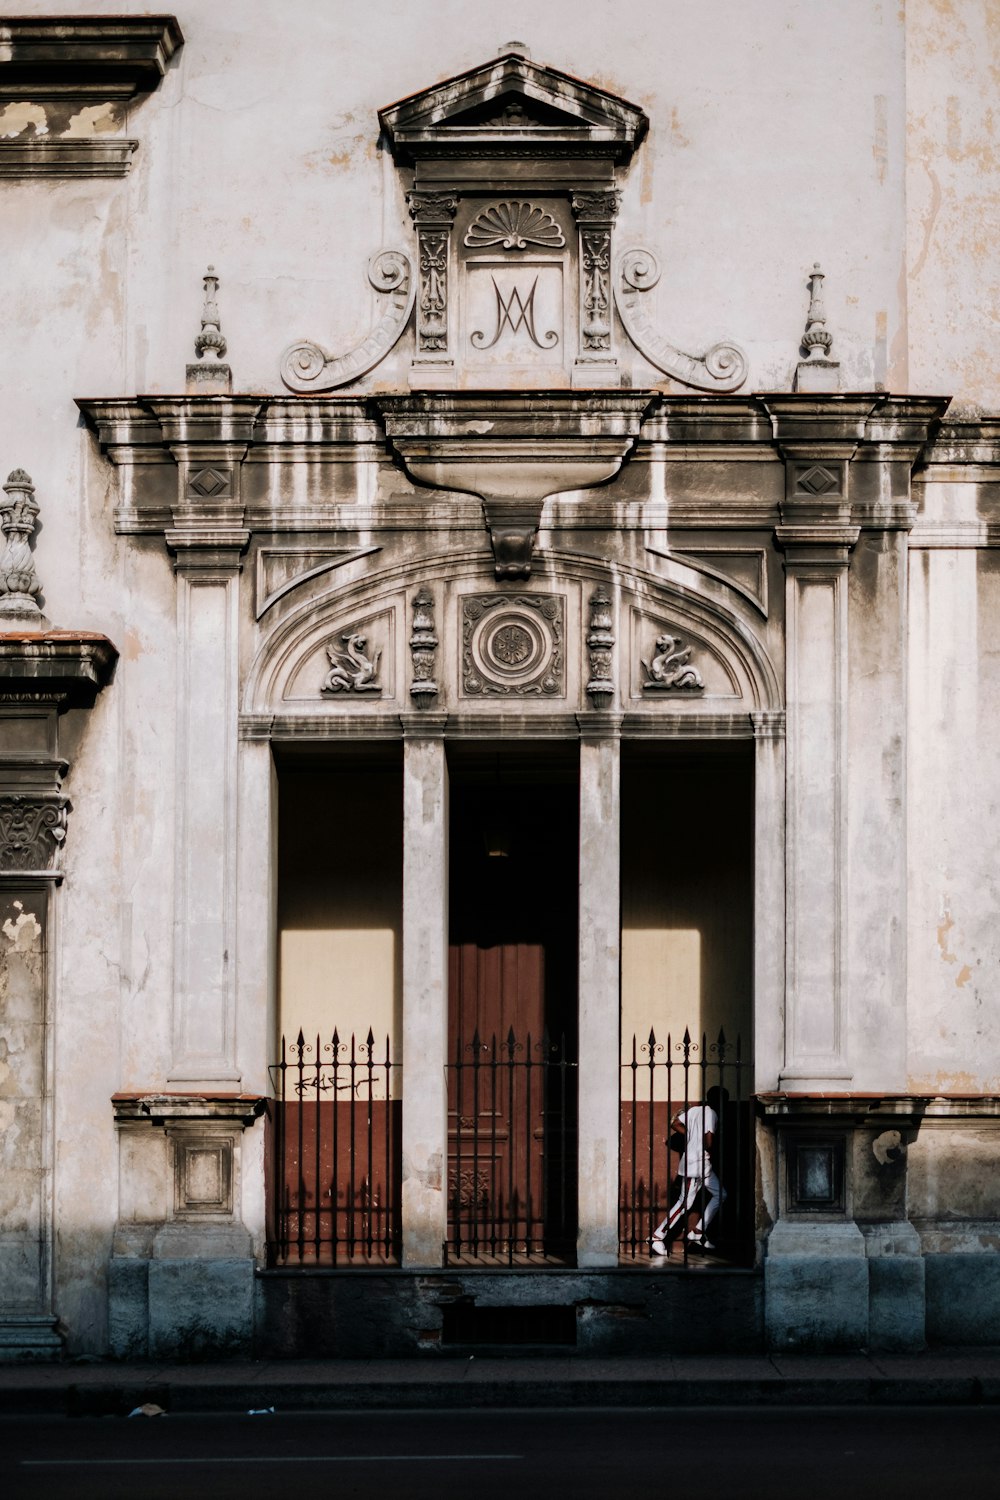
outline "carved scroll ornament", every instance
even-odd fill
[[[363,342],[344,355],[333,357],[316,343],[301,341],[287,348],[281,359],[281,378],[289,388],[300,393],[309,393],[333,389],[360,378],[386,357],[400,337],[409,319],[414,304],[415,284],[412,263],[404,252],[388,250],[380,252],[369,260],[368,276],[372,285],[384,298],[383,312],[375,326]]]
[[[654,326],[643,303],[644,295],[659,283],[660,268],[655,256],[649,250],[634,248],[626,251],[618,258],[614,280],[615,300],[625,331],[635,347],[655,368],[685,384],[697,389],[726,392],[738,389],[747,377],[748,363],[745,353],[735,344],[724,342],[713,345],[702,357],[690,356],[669,343]]]

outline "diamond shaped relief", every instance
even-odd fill
[[[190,489],[206,498],[212,498],[222,493],[229,486],[229,472],[212,468],[206,468],[195,475],[190,481]]]
[[[840,489],[840,481],[839,476],[822,466],[815,465],[796,475],[796,489],[817,496],[831,493]]]

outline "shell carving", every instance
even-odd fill
[[[528,202],[518,201],[507,201],[494,204],[483,210],[473,221],[464,238],[465,246],[473,249],[499,245],[506,250],[524,250],[530,244],[551,248],[563,248],[566,242],[562,231],[552,215]]]

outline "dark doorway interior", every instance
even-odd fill
[[[509,756],[452,767],[449,1049],[449,1258],[511,1264],[533,1259],[572,1261],[576,1239],[577,875],[578,786],[575,766],[529,764]]]

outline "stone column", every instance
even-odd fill
[[[441,1266],[447,1231],[447,1101],[445,1069],[448,1027],[448,870],[449,782],[444,737],[445,715],[424,712],[401,715],[404,729],[403,851],[403,958],[402,1263],[408,1268]]]
[[[55,934],[55,887],[62,881],[61,852],[69,824],[70,804],[61,787],[68,766],[59,749],[59,716],[66,707],[91,705],[98,690],[109,681],[118,653],[107,639],[52,630],[37,610],[31,616],[26,610],[19,623],[11,611],[0,634],[0,1362],[59,1358],[62,1350],[52,1298],[54,1115],[53,1085]]]
[[[849,483],[852,463],[877,397],[768,397],[767,405],[785,464],[785,494],[775,540],[785,553],[786,707],[786,909],[785,1042],[780,1087],[806,1091],[843,1088],[852,1078],[847,1010],[847,934],[848,568],[860,528],[853,523]]]
[[[439,388],[453,386],[456,380],[449,330],[449,283],[452,227],[459,200],[452,194],[412,192],[408,198],[410,215],[418,229],[418,266],[416,352],[412,367],[411,385],[423,388]]]
[[[572,386],[582,388],[617,386],[621,385],[621,374],[613,351],[611,274],[612,256],[612,235],[621,195],[614,189],[603,191],[576,191],[570,195],[578,229],[579,277],[579,341],[577,358],[572,373]]]
[[[802,1091],[839,1086],[850,1081],[846,1003],[846,859],[847,801],[846,758],[847,570],[850,549],[858,529],[845,527],[836,538],[824,537],[819,545],[780,528],[786,553],[786,668],[788,732],[786,783],[786,983],[785,1052],[780,1085]]]
[[[579,990],[578,1264],[582,1267],[614,1266],[618,1261],[618,1186],[620,1118],[620,1069],[619,1046],[620,1012],[620,716],[607,714],[581,718],[579,866]]]
[[[754,1048],[754,1091],[776,1089],[783,1060],[782,1020],[785,991],[785,952],[782,937],[785,919],[785,714],[766,711],[752,714],[755,742],[754,791],[754,936],[753,940]]]
[[[239,576],[248,539],[241,496],[241,470],[259,400],[218,396],[150,401],[177,464],[178,491],[165,541],[174,555],[177,580],[177,691],[174,929],[174,992],[169,1082],[215,1086],[240,1082],[236,1039],[237,779]]]

